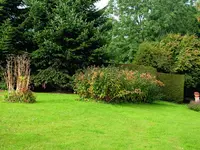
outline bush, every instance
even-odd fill
[[[17,102],[24,103],[32,103],[36,102],[36,99],[32,92],[33,91],[28,90],[28,91],[19,92],[13,91],[9,93],[6,95],[5,94],[4,100],[8,102],[13,102],[13,103]]]
[[[4,78],[4,69],[1,68],[1,65],[0,67],[0,90],[7,90],[7,86]]]
[[[171,55],[171,54],[168,50],[168,49],[161,48],[159,47],[159,43],[155,42],[145,42],[141,44],[140,43],[139,49],[136,54],[135,57],[134,62],[132,63],[139,65],[151,66],[155,68],[159,71],[164,72],[170,72],[173,62]]]
[[[151,103],[155,100],[159,98],[158,96],[159,94],[159,86],[163,86],[163,83],[157,80],[156,79],[155,77],[148,73],[140,73],[137,71],[132,71],[127,69],[123,69],[118,67],[110,67],[104,68],[92,67],[87,69],[82,72],[76,73],[74,76],[74,91],[82,97],[80,98],[91,98],[107,102],[135,102],[139,103],[142,102],[147,103]]]
[[[50,88],[58,90],[63,89],[71,87],[70,86],[69,82],[71,78],[66,72],[62,72],[50,67],[51,68],[48,68],[44,70],[40,70],[37,74],[38,75],[33,75],[32,78],[32,84],[33,82],[36,87],[42,86],[43,84],[47,85],[46,88]]]
[[[145,42],[140,45],[134,61],[137,65],[144,65],[151,66],[157,69],[159,72],[185,74],[186,76],[185,81],[185,85],[187,88],[191,88],[191,87],[195,88],[200,85],[200,82],[196,82],[200,80],[200,41],[198,37],[193,35],[185,35],[183,36],[179,34],[169,34],[160,41],[158,42]]]
[[[189,105],[188,103],[188,108],[196,111],[200,111],[200,102],[191,101]]]
[[[126,69],[130,70],[137,71],[140,73],[149,73],[155,76],[156,76],[157,70],[154,68],[150,66],[139,65],[133,64],[118,64],[120,65],[116,65],[118,66],[122,68],[122,69]]]
[[[4,81],[0,81],[0,90],[7,90],[7,86],[5,82]]]
[[[161,81],[165,84],[165,86],[161,88],[162,92],[165,96],[165,100],[178,103],[182,103],[184,99],[184,75],[173,74],[159,73],[157,75],[157,79]]]

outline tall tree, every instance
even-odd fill
[[[109,8],[110,12],[117,16],[118,20],[114,20],[113,35],[113,39],[109,48],[110,52],[116,54],[116,57],[121,56],[121,58],[116,61],[128,62],[133,60],[135,52],[138,50],[138,45],[144,41],[153,41],[159,39],[163,36],[169,33],[176,33],[187,34],[185,33],[193,34],[197,33],[198,29],[198,25],[197,20],[195,16],[196,10],[193,4],[193,1],[187,0],[111,0]]]
[[[23,13],[25,9],[20,9],[20,5],[21,7],[25,5],[24,4],[23,0],[14,0],[16,1],[10,0],[0,0],[0,23],[4,23],[2,22],[5,21],[7,19],[9,19],[16,22],[21,19],[22,19],[23,14],[22,11]]]
[[[0,54],[3,58],[3,52],[4,54],[13,53],[17,53],[26,50],[26,39],[24,36],[24,32],[25,30],[22,24],[26,18],[28,10],[27,6],[26,8],[25,5],[25,4],[23,0],[14,0],[16,1],[10,0],[0,0],[0,45]]]
[[[104,10],[97,11],[94,4],[98,0],[60,0],[56,1],[52,0],[30,0],[26,3],[30,9],[28,20],[31,27],[29,31],[33,36],[33,40],[36,45],[36,49],[32,54],[33,61],[36,74],[34,81],[37,85],[46,84],[57,88],[58,86],[65,87],[67,86],[69,78],[77,69],[85,67],[92,64],[102,64],[105,59],[104,46],[106,42],[103,34],[106,29],[104,23],[106,22],[106,18],[103,15]]]
[[[15,53],[18,51],[19,45],[22,43],[19,41],[22,41],[19,34],[17,33],[20,33],[18,29],[19,24],[21,23],[25,14],[24,9],[19,9],[20,4],[22,7],[23,3],[22,0],[14,0],[16,1],[10,0],[0,0],[0,83],[3,77],[3,69],[5,66],[6,56],[11,53]]]

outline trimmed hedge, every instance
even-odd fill
[[[164,95],[163,99],[169,101],[178,103],[182,103],[184,99],[184,85],[185,79],[184,75],[175,74],[163,73],[157,73],[157,69],[154,68],[150,66],[146,66],[133,64],[121,64],[117,66],[124,68],[135,71],[136,70],[141,73],[148,73],[148,72],[152,74],[153,75],[157,76],[157,79],[163,82],[165,85],[166,86],[162,87],[162,94]]]
[[[165,96],[164,98],[165,100],[178,103],[182,103],[184,99],[184,79],[185,81],[184,75],[172,74],[161,73],[157,73],[157,79],[163,82],[165,85],[166,86],[162,87],[162,91]]]

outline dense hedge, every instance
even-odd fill
[[[162,87],[162,92],[165,96],[165,100],[174,102],[178,103],[182,103],[184,99],[184,75],[172,74],[161,73],[157,73],[157,79],[163,82],[165,85],[166,86]]]
[[[142,102],[147,103],[151,103],[155,100],[159,100],[160,88],[158,87],[163,86],[163,83],[157,80],[155,76],[154,76],[149,73],[140,73],[137,71],[133,71],[128,69],[124,69],[120,67],[106,67],[101,68],[97,67],[92,67],[77,73],[74,77],[74,88],[75,92],[81,96],[81,98],[90,98],[102,101],[109,102],[129,102],[140,103]]]

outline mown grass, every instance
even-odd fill
[[[37,94],[37,103],[33,104],[6,103],[2,101],[0,103],[0,150],[20,150],[24,149],[29,150],[55,150],[59,149],[90,150],[90,149],[107,150],[117,149],[122,150],[200,150],[200,113],[188,109],[186,105],[181,105],[165,102],[156,102],[153,104],[123,104],[117,105],[89,102],[76,101],[75,99],[79,99],[77,95],[63,94]]]

